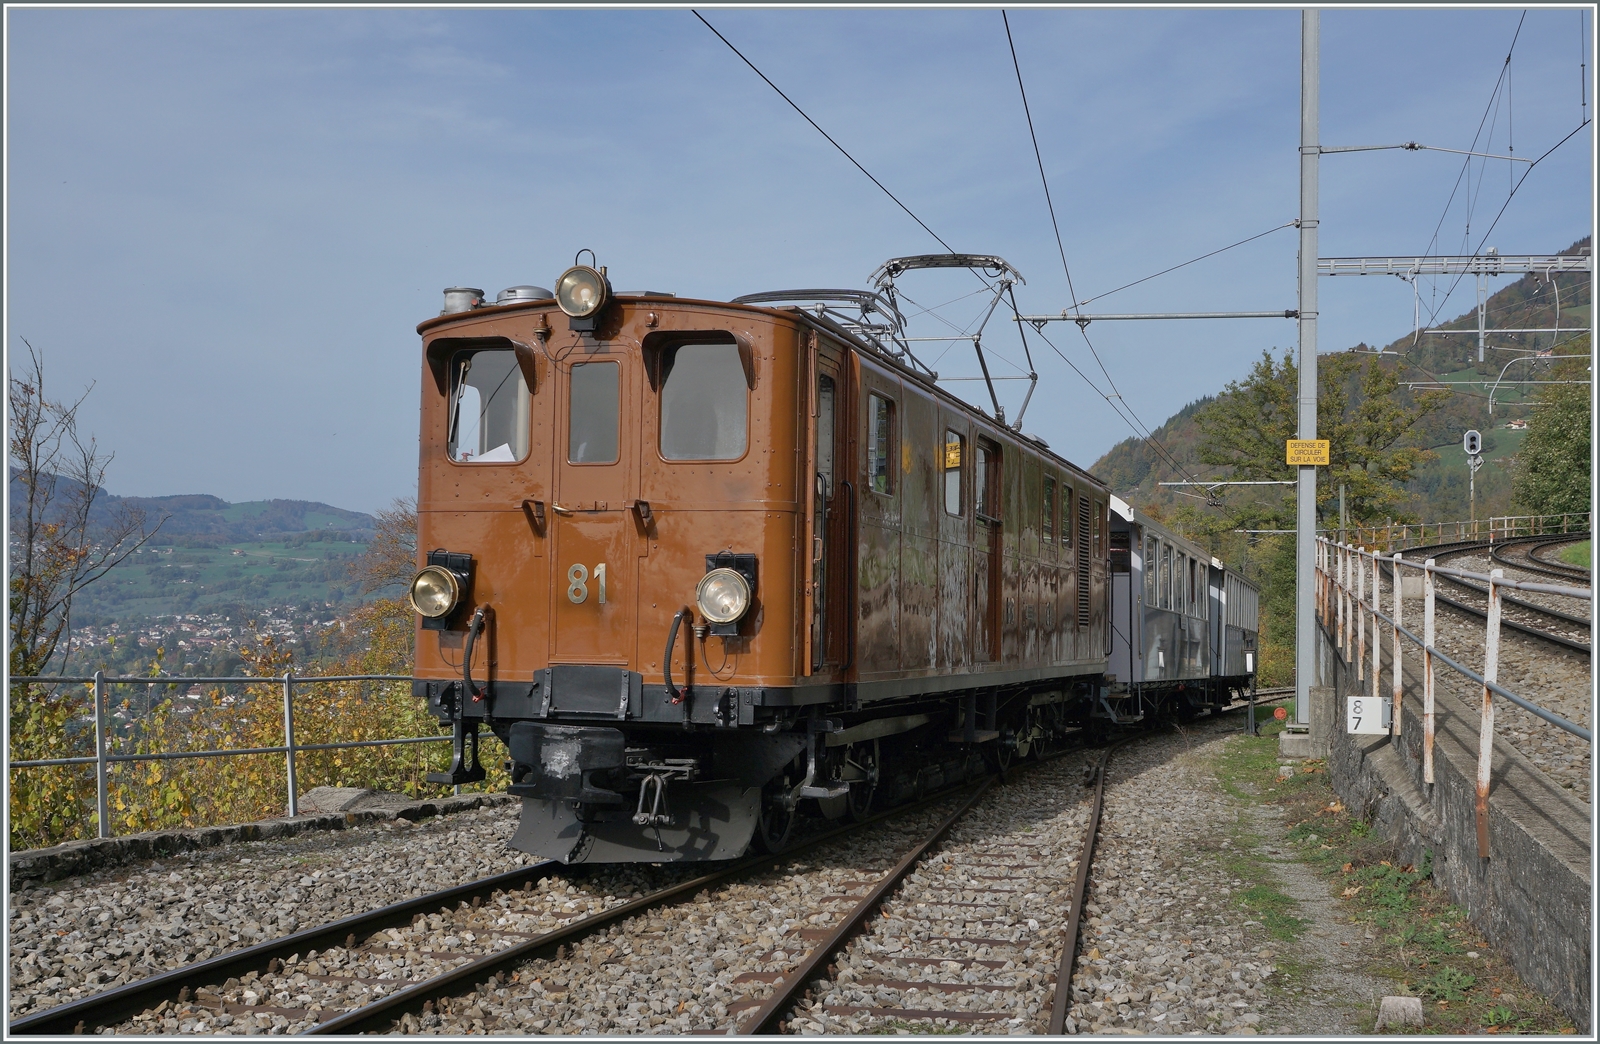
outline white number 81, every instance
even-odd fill
[[[590,573],[585,565],[574,563],[567,571],[568,586],[567,593],[569,600],[575,604],[580,604],[587,600],[589,593],[587,583]],[[602,562],[596,565],[593,575],[597,585],[597,602],[602,605],[606,603],[606,565]]]

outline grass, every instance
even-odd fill
[[[1526,985],[1432,880],[1432,852],[1426,853],[1419,864],[1401,864],[1392,846],[1338,799],[1321,762],[1295,763],[1293,774],[1280,779],[1276,740],[1282,724],[1268,720],[1260,737],[1231,737],[1216,760],[1216,775],[1222,787],[1241,802],[1278,806],[1289,826],[1283,838],[1283,847],[1320,872],[1345,909],[1345,918],[1371,936],[1378,955],[1368,971],[1394,980],[1393,993],[1425,997],[1427,1034],[1494,1033],[1573,1033],[1575,1028],[1567,1017]],[[1230,871],[1249,885],[1235,896],[1277,941],[1290,942],[1310,924],[1295,914],[1295,902],[1276,888],[1270,869],[1253,855],[1261,840],[1235,827],[1236,852],[1227,858]],[[1280,988],[1292,989],[1314,983],[1318,967],[1286,951],[1274,957]]]
[[[1592,551],[1590,539],[1566,546],[1558,554],[1558,558],[1569,564],[1585,568],[1591,568]]]

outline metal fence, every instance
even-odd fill
[[[8,761],[9,769],[94,764],[96,775],[98,837],[110,838],[108,769],[111,764],[268,754],[284,754],[289,817],[299,815],[296,767],[296,754],[303,752],[452,741],[449,733],[431,736],[309,744],[298,744],[295,737],[294,690],[296,683],[314,684],[361,681],[412,682],[412,676],[380,675],[296,676],[292,671],[279,676],[184,677],[176,676],[108,676],[98,670],[93,676],[14,676],[9,679],[12,684],[93,684],[94,756]],[[106,693],[109,685],[252,685],[273,684],[282,686],[284,743],[279,746],[137,754],[115,754],[110,752]]]
[[[1493,697],[1497,695],[1592,745],[1592,733],[1587,729],[1498,685],[1498,672],[1503,588],[1581,599],[1592,604],[1591,589],[1504,579],[1504,569],[1493,569],[1488,575],[1440,566],[1431,557],[1421,564],[1405,560],[1403,552],[1387,554],[1319,538],[1316,569],[1318,614],[1342,658],[1355,667],[1358,684],[1370,677],[1372,699],[1381,700],[1381,625],[1387,624],[1391,632],[1392,704],[1391,735],[1401,733],[1403,688],[1403,637],[1420,648],[1422,657],[1423,709],[1423,781],[1434,783],[1435,695],[1435,662],[1443,663],[1482,689],[1476,786],[1476,815],[1480,858],[1489,856],[1487,824],[1494,721]],[[1484,671],[1480,675],[1441,652],[1435,645],[1435,579],[1438,575],[1487,583],[1487,598]],[[1423,634],[1420,638],[1403,623],[1403,573],[1407,569],[1420,571],[1423,581]],[[1382,612],[1380,561],[1390,564],[1392,615]],[[1368,664],[1367,615],[1371,616],[1370,670]],[[1365,588],[1370,574],[1371,598]]]
[[[1350,544],[1382,548],[1391,553],[1398,548],[1423,544],[1473,540],[1501,541],[1515,537],[1590,532],[1590,512],[1518,516],[1492,516],[1486,519],[1417,523],[1387,523],[1379,525],[1346,527],[1343,539]],[[1335,539],[1338,529],[1324,529],[1330,539]]]

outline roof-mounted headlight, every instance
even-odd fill
[[[597,315],[610,299],[610,288],[603,268],[598,270],[589,266],[575,265],[560,276],[555,286],[555,299],[560,309],[573,319],[585,319]]]
[[[724,567],[712,569],[699,582],[696,595],[697,604],[704,618],[714,624],[727,624],[739,620],[750,607],[751,591],[748,581],[734,569]]]
[[[461,585],[454,572],[440,566],[431,565],[421,570],[412,581],[408,593],[408,599],[415,610],[426,619],[435,620],[445,617],[457,606],[461,597]]]

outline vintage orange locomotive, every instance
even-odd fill
[[[1045,747],[1082,725],[1104,700],[1111,636],[1107,578],[1111,552],[1110,489],[1036,440],[950,395],[873,323],[790,302],[851,294],[863,313],[893,311],[874,292],[804,291],[721,302],[613,291],[605,267],[574,265],[549,289],[514,286],[491,303],[475,288],[447,290],[445,312],[422,323],[419,568],[409,595],[418,614],[416,692],[454,731],[454,763],[436,782],[481,780],[478,734],[485,725],[508,750],[512,792],[524,798],[515,847],[566,862],[730,859],[755,844],[780,849],[799,814],[854,817]],[[938,264],[994,264],[993,259],[952,256]]]

